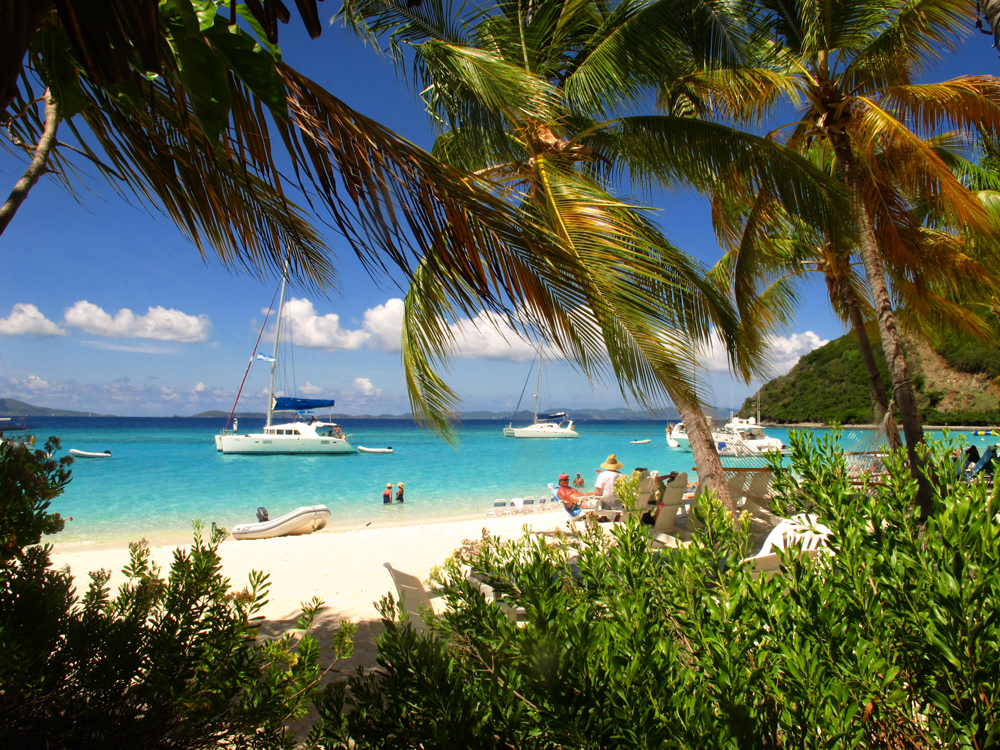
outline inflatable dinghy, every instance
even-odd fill
[[[325,505],[302,506],[287,514],[274,519],[268,519],[266,510],[258,509],[258,517],[263,519],[256,523],[241,524],[234,526],[231,532],[234,539],[256,539],[295,535],[309,534],[326,526],[330,517],[330,510]]]
[[[364,453],[387,453],[389,454],[394,453],[392,447],[384,448],[369,448],[362,446],[358,446],[357,451]]]
[[[644,440],[635,440],[631,441],[631,444],[647,444],[651,442],[649,438]]]
[[[110,449],[103,452],[90,452],[73,449],[69,449],[69,454],[76,457],[89,458],[109,458],[112,456]]]

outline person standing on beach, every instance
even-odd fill
[[[392,491],[393,485],[390,481],[386,486],[385,490],[383,492],[383,504],[392,504]]]
[[[404,503],[404,484],[401,482],[397,484],[398,488],[396,495],[396,503]]]

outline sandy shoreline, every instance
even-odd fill
[[[239,541],[228,539],[219,547],[225,574],[235,589],[243,589],[251,570],[262,570],[270,575],[271,586],[262,613],[269,623],[262,631],[274,635],[292,625],[299,615],[301,603],[315,596],[324,600],[327,608],[317,622],[316,634],[325,644],[341,621],[349,620],[359,624],[355,657],[337,665],[340,672],[359,666],[370,668],[375,664],[375,640],[382,629],[374,603],[395,589],[383,562],[425,580],[432,567],[439,565],[466,539],[478,539],[484,527],[502,538],[520,537],[526,525],[534,533],[564,527],[568,520],[566,513],[553,511],[496,518],[492,517],[344,531],[322,531],[307,536]],[[55,548],[51,558],[56,567],[69,566],[80,594],[86,589],[88,572],[104,568],[112,571],[111,585],[114,590],[126,580],[121,571],[130,557],[126,544],[105,548],[63,545]],[[176,544],[151,545],[153,561],[167,573]]]

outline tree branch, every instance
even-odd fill
[[[21,178],[16,184],[7,200],[0,209],[0,234],[1,236],[32,188],[46,171],[49,155],[54,144],[60,117],[58,104],[53,98],[50,91],[46,89],[44,96],[46,107],[45,127],[36,147],[33,158],[29,166]]]

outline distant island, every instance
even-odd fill
[[[567,412],[569,418],[575,421],[633,421],[640,422],[653,421],[657,422],[679,420],[679,413],[673,408],[651,412],[630,410],[626,408],[605,409],[580,409],[563,408],[551,410],[547,413]],[[13,399],[0,398],[0,416],[21,417],[30,416],[77,417],[113,417],[117,415],[67,410],[33,405]],[[531,423],[534,413],[525,409],[515,413],[509,412],[476,411],[460,412],[459,421],[476,420],[490,420],[523,423]],[[369,419],[396,420],[413,420],[412,414],[363,414],[359,415],[335,413],[331,417],[336,420]],[[194,418],[223,419],[229,417],[229,411],[209,410],[189,416]],[[235,419],[262,419],[266,417],[266,412],[244,412],[235,412]],[[717,419],[724,419],[729,411],[716,408],[705,410]],[[280,420],[294,418],[293,412],[275,412],[275,417]],[[174,419],[184,415],[173,415]],[[318,413],[317,418],[326,416]]]
[[[36,406],[10,398],[0,398],[0,416],[8,417],[35,416],[80,417],[96,416],[101,417],[109,417],[114,415],[84,412]]]
[[[613,420],[618,421],[656,421],[679,420],[679,413],[674,409],[667,409],[654,412],[637,411],[621,408],[604,410],[588,409],[564,409],[553,410],[548,413],[566,412],[570,420],[581,421]],[[531,422],[534,416],[532,411],[522,410],[515,413],[509,412],[471,411],[459,413],[459,420],[489,420],[523,422]],[[402,420],[413,420],[412,414],[357,414],[333,413],[330,418],[337,420],[363,419]],[[211,410],[191,415],[196,418],[227,418],[230,412]],[[234,418],[265,418],[267,413],[259,412],[237,412]],[[292,418],[293,413],[284,412],[275,412],[278,419]],[[325,416],[319,413],[318,417]]]

